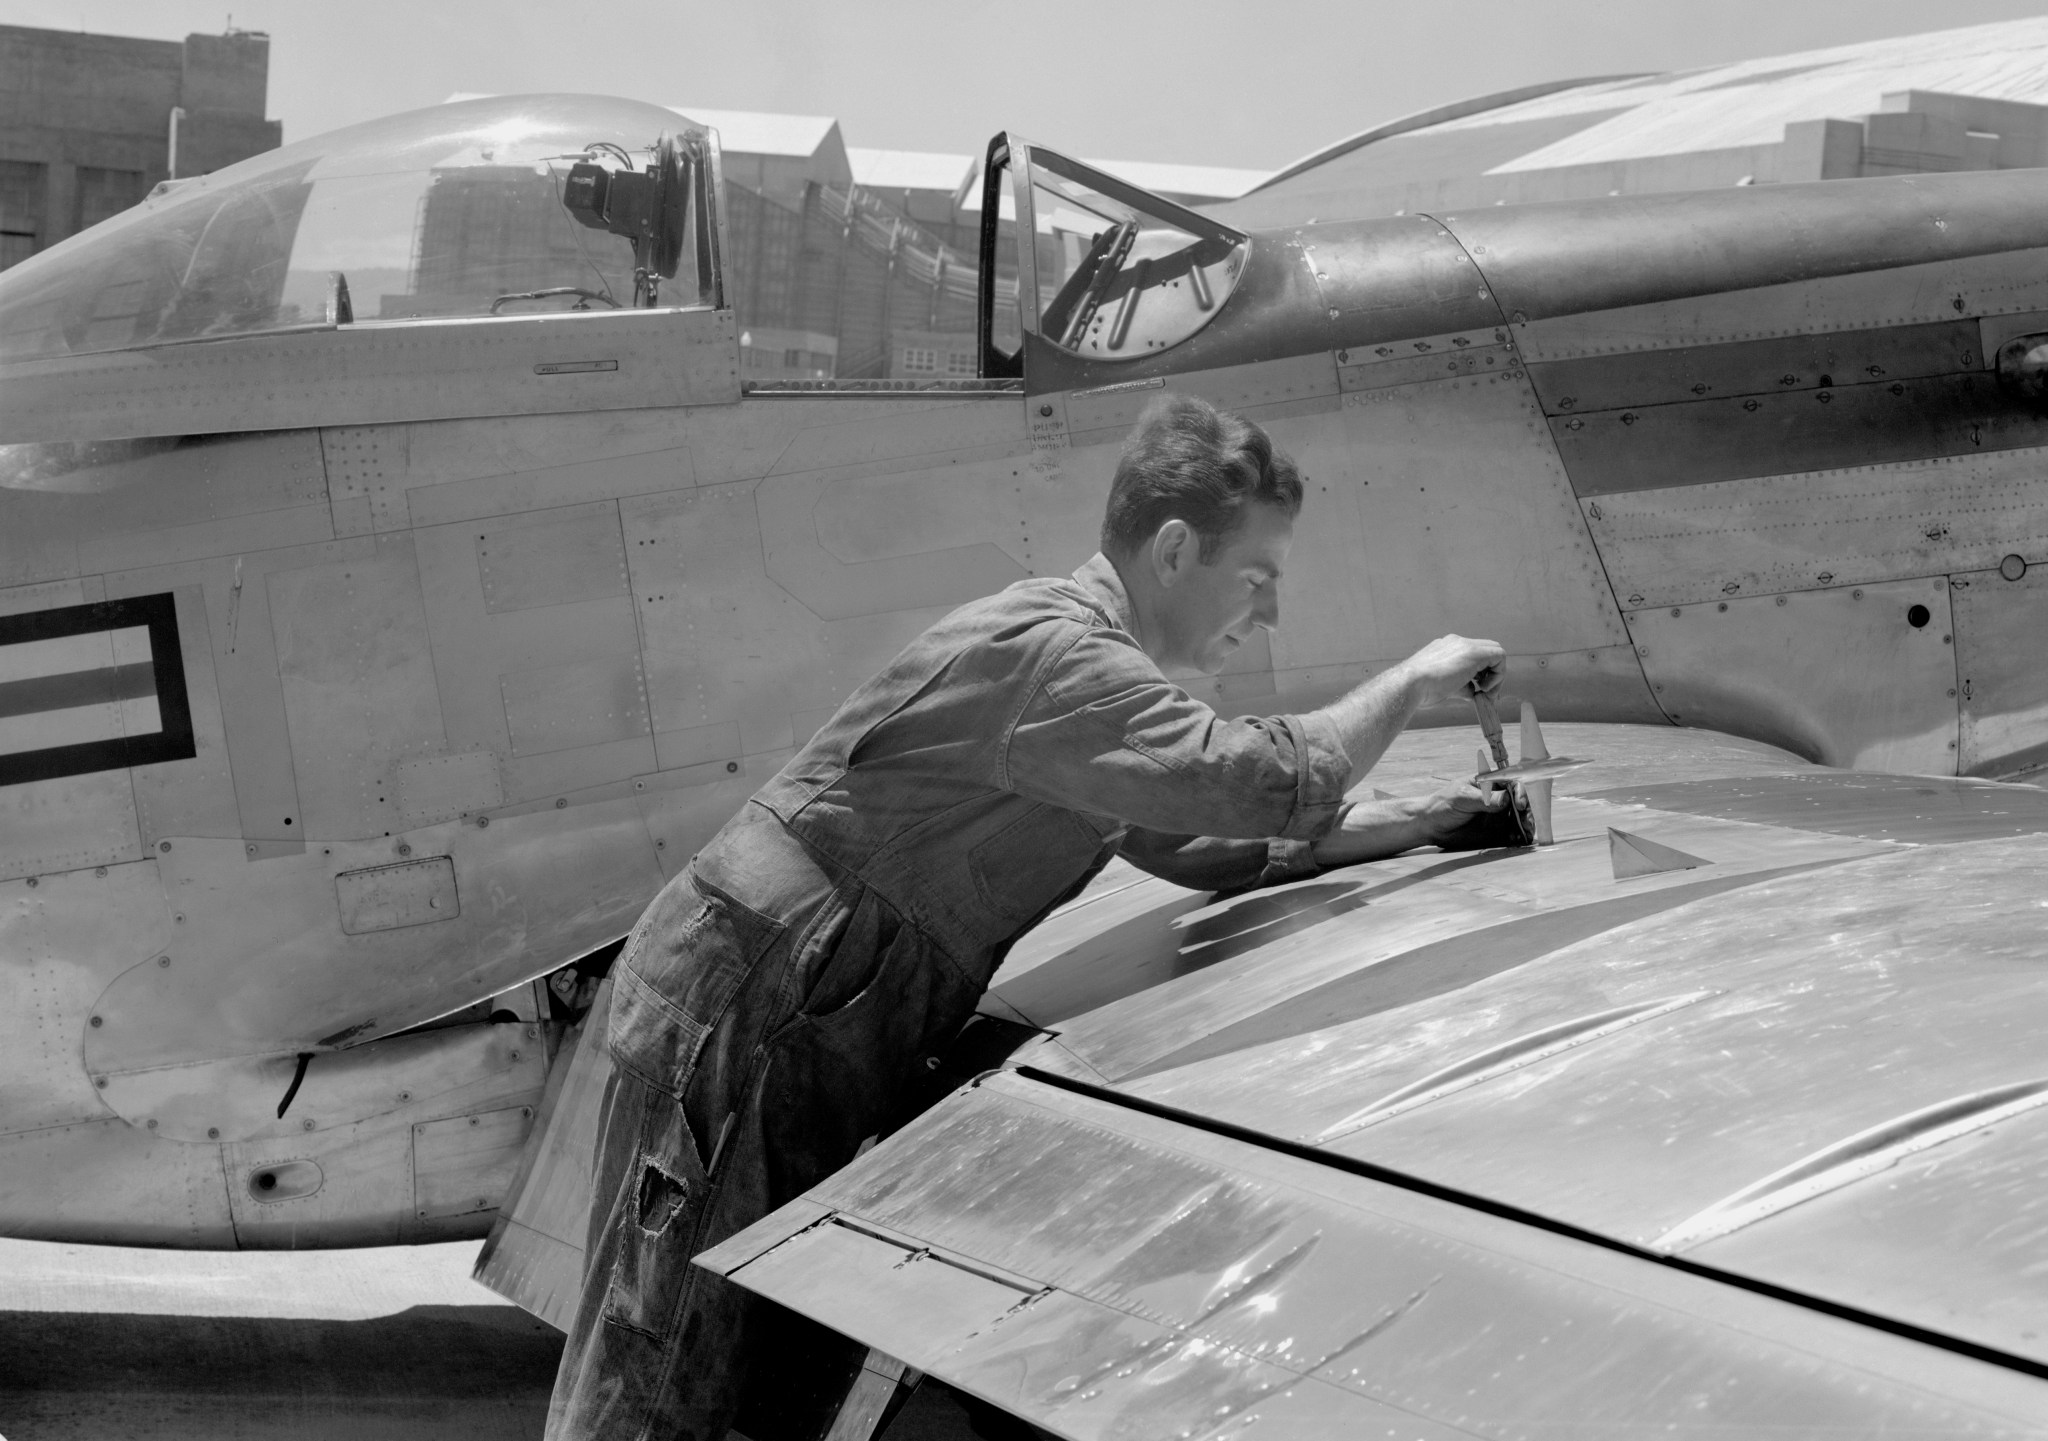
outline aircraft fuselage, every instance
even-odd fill
[[[2047,433],[2024,337],[2048,333],[2048,183],[2032,173],[1835,183],[1304,226],[1252,236],[1235,287],[1191,338],[1130,359],[1089,358],[1026,328],[1021,380],[743,387],[733,312],[718,307],[346,324],[12,362],[0,368],[0,655],[7,659],[0,859],[0,1231],[19,1236],[205,1247],[375,1244],[481,1234],[493,1218],[542,1100],[554,1035],[535,979],[624,934],[652,894],[858,683],[944,610],[1026,576],[1067,573],[1090,554],[1118,444],[1153,395],[1184,388],[1259,420],[1300,463],[1308,486],[1275,634],[1192,691],[1228,712],[1314,707],[1447,630],[1497,637],[1511,653],[1508,691],[1558,720],[1687,724],[1765,740],[1834,766],[1918,773],[2013,775],[2048,757],[2048,685],[2023,638],[2040,633]],[[413,1028],[478,1004],[512,1018]]]

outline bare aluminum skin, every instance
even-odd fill
[[[1044,1028],[1001,1076],[962,1093],[770,1222],[701,1260],[1067,1436],[1119,1435],[1151,1397],[1204,1415],[1213,1435],[1296,1413],[1329,1427],[1392,1424],[1386,1405],[1454,1434],[1509,1435],[1547,1426],[1878,1428],[1955,1407],[1938,1426],[2033,1435],[2048,1407],[2041,1268],[2048,1214],[2034,1179],[2048,1163],[2048,1082],[2032,1039],[2043,1022],[2039,868],[2048,858],[2048,794],[2025,786],[1836,773],[1697,734],[1555,725],[1554,742],[1611,758],[1559,779],[1554,847],[1463,856],[1416,854],[1217,904],[1142,878],[1075,903],[1017,948],[984,1009]],[[1458,774],[1469,730],[1407,735],[1383,761],[1380,784],[1400,790]],[[1700,858],[1701,868],[1616,879],[1605,839],[1613,826]],[[994,1275],[972,1323],[937,1308],[960,1266]],[[1383,1232],[1387,1184],[1414,1210],[1412,1234]],[[1800,1367],[1780,1371],[1769,1335],[1800,1334]],[[1675,1312],[1641,1310],[1650,1286]]]
[[[1021,942],[987,1009],[1044,1035],[1016,1059],[1186,1119],[1117,1120],[1133,1168],[1228,1126],[1230,1146],[1309,1148],[1355,1214],[1354,1161],[1437,1188],[1434,1235],[1504,1207],[1566,1229],[1562,1252],[1485,1243],[1532,1291],[1473,1290],[1411,1391],[1367,1396],[1427,1426],[1504,1434],[1568,1382],[1638,1430],[1706,1414],[1750,1426],[1738,1392],[1824,1350],[1817,1390],[1768,1390],[1804,1419],[1861,1384],[1906,1425],[1916,1397],[1959,1430],[2038,1429],[2041,1301],[2040,792],[1988,782],[2048,765],[2048,563],[2040,336],[2048,336],[2048,171],[1939,175],[1266,227],[1229,241],[1212,307],[1120,303],[1128,359],[1026,334],[1019,376],[749,387],[720,286],[673,308],[551,314],[383,314],[365,262],[409,253],[418,196],[450,171],[532,171],[592,140],[640,146],[683,118],[629,102],[557,95],[468,101],[313,140],[208,177],[0,275],[0,617],[12,690],[0,809],[0,1227],[15,1235],[202,1248],[375,1244],[500,1233],[490,1275],[547,1313],[573,1286],[599,1048],[553,1049],[534,979],[623,935],[651,895],[850,690],[942,609],[1086,558],[1119,442],[1159,390],[1185,387],[1261,421],[1309,477],[1283,629],[1192,690],[1222,710],[1282,714],[1315,708],[1447,631],[1495,637],[1559,746],[1599,762],[1553,780],[1556,845],[1512,854],[1410,857],[1222,903],[1123,876]],[[1595,1256],[1647,1268],[1674,1253],[1715,1289],[1657,1294],[1690,1321],[1620,1372],[1575,1362],[1470,1403],[1518,1352],[1460,1351],[1493,1331],[1605,1286],[1604,1334],[1633,1342],[1640,1298]],[[1215,1399],[1210,1431],[1282,1396],[1228,1389],[1248,1350],[1164,1292],[1150,1324],[1188,1333],[1145,1384]],[[1150,1216],[1186,1286],[1221,1300],[1263,1265],[1258,1226],[1172,1229],[1184,1193],[1157,1185]],[[1296,1367],[1403,1338],[1431,1304],[1370,1291],[1337,1266],[1362,1303],[1313,1333],[1241,1332]],[[1405,793],[1471,774],[1464,706],[1429,715],[1368,782]],[[1047,1390],[1002,1393],[1039,1416],[1123,1343],[1099,1315],[1045,1339]],[[1738,1291],[1745,1352],[1687,1390],[1689,1329]],[[377,222],[346,316],[309,234]],[[939,1202],[982,1152],[919,1152],[917,1226],[953,1226]],[[1607,831],[1637,835],[1708,863],[1616,881]],[[1077,1273],[1122,1274],[1084,1207],[1051,1236]],[[1032,1197],[1017,1149],[989,1149],[993,1178]],[[877,1288],[824,1272],[819,1308]],[[113,280],[176,288],[154,311]],[[1264,1166],[1227,1147],[1211,1178]],[[1835,1321],[1888,1339],[1837,1348]]]

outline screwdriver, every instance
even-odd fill
[[[1509,764],[1501,723],[1492,696],[1483,690],[1475,689],[1472,697],[1480,728],[1486,740],[1492,757],[1494,770],[1505,770]]]
[[[1490,783],[1492,775],[1507,772],[1509,765],[1502,728],[1493,698],[1487,692],[1474,688],[1473,701],[1479,724],[1490,751],[1493,764],[1491,773],[1483,772],[1474,781],[1490,792],[1493,784],[1501,784],[1508,791],[1507,806],[1514,815],[1524,845],[1537,837],[1526,794],[1513,784],[1504,780]]]

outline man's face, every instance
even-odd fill
[[[1278,584],[1292,538],[1293,520],[1276,507],[1256,502],[1246,507],[1241,521],[1208,562],[1201,562],[1192,543],[1187,560],[1174,568],[1172,581],[1164,590],[1160,617],[1164,666],[1212,675],[1220,672],[1236,652],[1261,629],[1274,630],[1279,622]]]

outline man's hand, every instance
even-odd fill
[[[1467,782],[1425,798],[1424,822],[1429,829],[1430,842],[1449,852],[1528,844],[1528,838],[1512,807],[1510,791],[1505,787],[1481,789]]]
[[[1469,638],[1453,634],[1435,639],[1402,663],[1413,678],[1418,708],[1480,692],[1492,693],[1498,690],[1504,676],[1506,657],[1504,649],[1495,641]]]
[[[1381,859],[1421,846],[1435,845],[1447,850],[1469,850],[1521,844],[1521,830],[1509,810],[1506,789],[1483,792],[1468,782],[1427,796],[1355,803],[1347,808],[1337,827],[1313,844],[1312,852],[1319,865],[1330,867]]]
[[[1441,846],[1470,829],[1476,817],[1498,815],[1506,810],[1508,793],[1504,788],[1481,789],[1470,783],[1461,783],[1415,801],[1419,809],[1418,820],[1423,826],[1429,843]]]
[[[1452,635],[1439,638],[1405,660],[1374,676],[1317,714],[1334,726],[1342,737],[1353,780],[1361,776],[1375,764],[1396,736],[1406,727],[1417,709],[1465,695],[1499,690],[1507,661],[1502,647],[1495,642]]]

